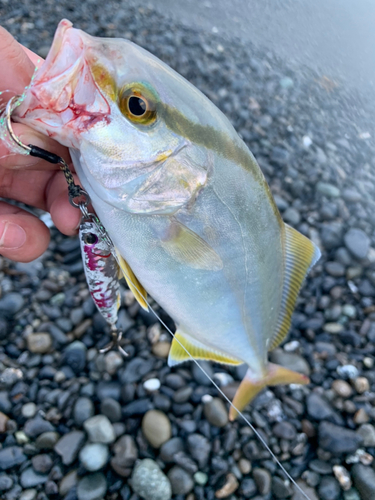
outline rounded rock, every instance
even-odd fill
[[[104,415],[95,415],[84,422],[84,427],[89,437],[90,441],[96,443],[109,444],[114,442],[116,437],[114,429],[111,423],[108,418]]]
[[[50,334],[42,332],[40,333],[33,333],[27,336],[27,344],[28,350],[34,353],[41,353],[41,354],[49,352],[52,346],[52,340]]]
[[[34,402],[30,402],[25,404],[24,404],[21,409],[22,416],[28,419],[34,417],[37,412],[37,407]]]
[[[149,410],[144,416],[142,422],[142,429],[143,433],[147,440],[153,448],[158,448],[164,443],[170,439],[171,435],[171,424],[167,416],[162,412],[158,410]]]
[[[79,397],[76,401],[74,405],[73,412],[73,417],[76,424],[80,427],[84,424],[83,423],[94,415],[95,411],[93,403],[90,398],[84,397]]]
[[[91,474],[84,477],[79,481],[77,488],[77,494],[78,500],[102,500],[106,494],[107,488],[107,482],[105,477],[102,473],[96,472],[98,473]]]
[[[145,500],[170,500],[172,495],[172,489],[169,481],[156,462],[150,459],[144,459],[139,462],[134,469],[131,479],[131,485],[134,491]],[[78,499],[82,500],[86,499]]]
[[[348,398],[352,395],[353,391],[351,386],[350,385],[350,384],[343,380],[337,379],[339,380],[335,380],[332,384],[332,388],[337,395],[344,398]]]
[[[346,248],[350,251],[352,255],[358,259],[362,259],[366,257],[370,247],[370,240],[366,233],[362,230],[357,228],[351,228],[344,236],[344,241]]]
[[[192,490],[194,486],[194,482],[192,478],[185,470],[178,466],[173,466],[169,471],[167,475],[171,485],[172,489],[172,493],[175,495],[186,495]]]
[[[225,426],[228,422],[228,412],[223,401],[219,398],[213,398],[204,405],[204,414],[206,418],[210,424],[220,428]]]
[[[80,460],[85,469],[91,472],[94,472],[99,470],[105,466],[108,460],[108,446],[104,444],[100,443],[88,443],[80,450],[79,457]]]

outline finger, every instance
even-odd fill
[[[68,163],[70,163],[70,158],[68,149],[47,136],[40,133],[23,124],[14,123],[12,127],[15,134],[21,141],[24,145],[34,145],[60,156]],[[4,141],[0,141],[0,167],[11,169],[22,169],[42,170],[49,169],[54,170],[59,168],[58,165],[51,164],[44,160],[29,155],[15,154],[13,153]]]
[[[13,90],[17,93],[22,94],[25,88],[29,83],[34,71],[34,66],[22,47],[13,37],[8,31],[1,27],[0,28],[0,63],[2,68],[6,68],[6,71],[2,71],[0,86],[0,90],[4,90],[8,89]]]
[[[43,222],[29,213],[17,207],[1,202],[0,203],[0,254],[7,258],[21,262],[29,262],[39,257],[47,248],[49,243],[50,237],[49,231]]]

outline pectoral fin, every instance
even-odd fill
[[[188,335],[176,332],[175,337],[172,342],[171,348],[169,353],[168,364],[170,366],[174,366],[178,364],[191,359],[189,355],[186,351],[190,353],[193,358],[197,359],[214,361],[218,363],[233,365],[238,365],[244,363],[241,361],[230,357],[218,351],[213,350]]]
[[[147,297],[147,293],[134,274],[131,268],[125,260],[118,251],[116,248],[117,257],[120,265],[121,271],[130,289],[133,293],[136,299],[143,309],[148,310],[148,306],[146,302]]]
[[[248,370],[237,391],[233,400],[233,405],[241,412],[256,396],[261,390],[267,386],[283,385],[295,383],[296,384],[309,384],[309,378],[304,375],[275,364],[269,363],[267,372],[264,378],[257,380],[254,379],[252,371]],[[236,419],[239,413],[231,406],[229,414],[229,419],[232,421]]]
[[[286,254],[285,275],[283,289],[283,293],[280,312],[275,334],[272,339],[269,346],[269,350],[276,348],[283,340],[287,334],[290,328],[292,315],[299,291],[306,276],[312,267],[320,257],[320,251],[313,242],[289,226],[285,224],[286,236],[285,244],[286,248]]]
[[[167,233],[161,239],[161,244],[164,249],[173,259],[182,264],[197,269],[212,271],[220,271],[223,267],[223,263],[220,257],[213,248],[198,235],[176,220],[172,220]]]

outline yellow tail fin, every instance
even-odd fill
[[[267,373],[263,379],[258,380],[254,380],[253,374],[249,368],[237,391],[233,400],[233,405],[241,412],[247,405],[261,390],[267,386],[271,386],[294,383],[297,384],[307,384],[310,382],[308,377],[304,375],[275,364],[269,363]],[[236,419],[239,413],[231,406],[229,414],[229,419],[232,421]]]

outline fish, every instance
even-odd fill
[[[282,384],[306,384],[310,381],[305,375],[269,362],[267,354],[284,340],[290,328],[292,315],[299,292],[307,274],[320,257],[320,251],[312,241],[283,222],[264,176],[253,155],[223,113],[194,86],[148,51],[125,39],[94,37],[72,26],[68,20],[61,20],[47,58],[34,77],[13,117],[67,146],[80,181],[90,197],[94,208],[115,246],[118,257],[123,259],[139,285],[159,303],[175,322],[176,330],[167,361],[171,367],[191,359],[208,360],[233,366],[247,364],[247,371],[234,397],[229,416],[233,421],[264,387]]]

